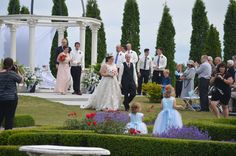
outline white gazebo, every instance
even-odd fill
[[[34,69],[35,65],[35,50],[36,52],[35,45],[35,32],[35,28],[38,26],[42,26],[53,27],[57,29],[58,35],[58,44],[60,44],[60,41],[64,38],[64,34],[65,30],[69,27],[78,27],[80,30],[80,38],[81,50],[85,52],[85,44],[86,28],[88,25],[92,32],[92,39],[91,64],[96,64],[97,62],[97,39],[98,31],[100,27],[101,23],[101,21],[93,18],[83,17],[77,17],[57,16],[25,15],[19,14],[21,15],[14,15],[0,16],[0,30],[2,25],[7,25],[10,29],[10,41],[11,39],[10,56],[8,57],[14,58],[12,59],[16,61],[16,32],[18,27],[23,26],[28,26],[29,28],[29,61],[29,65],[31,69]]]

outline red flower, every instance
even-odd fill
[[[71,117],[76,117],[77,115],[77,113],[75,112],[72,112],[68,113],[68,116]]]
[[[91,119],[92,118],[91,114],[86,114],[87,119]]]
[[[149,108],[153,109],[154,107],[154,105],[150,105],[152,106]]]
[[[93,124],[95,127],[97,123],[94,121]]]
[[[59,61],[64,62],[67,56],[62,54],[61,56],[60,54]]]
[[[90,114],[92,118],[96,116],[96,112],[93,112]]]
[[[129,130],[130,134],[135,135],[137,134],[137,130],[133,128],[132,128],[130,129]]]
[[[93,123],[89,122],[87,124],[88,126],[92,126],[90,125]]]

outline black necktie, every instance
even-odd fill
[[[147,57],[145,57],[144,66],[144,71],[146,69]]]
[[[159,67],[160,60],[160,56],[158,56],[157,64]]]

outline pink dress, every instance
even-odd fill
[[[70,68],[69,63],[71,59],[69,54],[66,54],[67,56],[64,62],[59,62],[59,66],[58,67],[56,83],[55,87],[54,92],[60,93],[64,93],[64,95],[67,91],[68,90],[71,78],[70,72]]]

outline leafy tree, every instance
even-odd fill
[[[233,58],[231,57],[236,54],[236,1],[234,0],[230,0],[230,4],[229,4],[227,12],[225,16],[224,27],[224,60],[226,61]]]
[[[140,37],[139,32],[140,34],[140,28],[139,30],[140,23],[139,10],[138,5],[136,0],[127,0],[125,4],[123,16],[123,24],[122,28],[121,45],[124,46],[128,43],[131,43],[132,45],[132,49],[138,53],[139,55],[140,53]]]
[[[22,6],[21,9],[20,14],[30,14],[30,13],[29,9],[25,6]]]
[[[172,78],[173,81],[174,79],[174,74],[175,68],[176,66],[174,61],[175,49],[175,39],[174,41],[175,33],[175,29],[173,24],[172,17],[169,12],[170,10],[166,4],[164,7],[164,8],[160,25],[158,31],[156,46],[157,47],[162,47],[164,50],[163,54],[167,57],[167,66],[166,68],[170,70],[170,74]]]
[[[57,31],[53,39],[51,48],[51,52],[50,63],[49,61],[50,65],[50,69],[54,77],[56,77],[57,72],[55,60],[56,60],[56,57],[55,50],[58,46],[58,34]],[[52,15],[55,15],[68,16],[68,10],[66,5],[65,0],[53,0],[53,5],[54,3],[52,10]],[[64,37],[67,37],[67,32],[65,32]],[[54,22],[56,22],[55,20]]]
[[[8,12],[9,16],[11,14],[19,14],[20,12],[20,4],[19,0],[10,0],[9,3],[8,8]]]
[[[196,0],[194,7],[192,11],[192,27],[193,27],[191,39],[190,60],[191,59],[195,61],[199,61],[200,62],[201,55],[203,55],[206,42],[207,34],[209,27],[209,25],[207,17],[207,13],[206,11],[204,2],[201,0]]]
[[[219,33],[216,28],[217,27],[212,26],[214,25],[212,24],[209,29],[208,31],[205,47],[205,51],[204,49],[205,54],[206,54],[213,57],[213,58],[217,57],[221,57],[221,45],[219,37]]]
[[[105,24],[101,23],[101,26],[99,30],[98,31],[98,48],[97,52],[98,52],[97,62],[100,63],[102,62],[105,57],[105,56],[107,52],[106,38],[105,35],[104,25]],[[96,0],[89,0],[87,1],[86,12],[86,17],[96,18],[97,19],[102,20],[100,15],[100,11],[98,7],[97,2]],[[91,54],[92,34],[91,30],[88,26],[86,29],[86,36],[85,53],[85,66],[88,67],[91,63]]]

